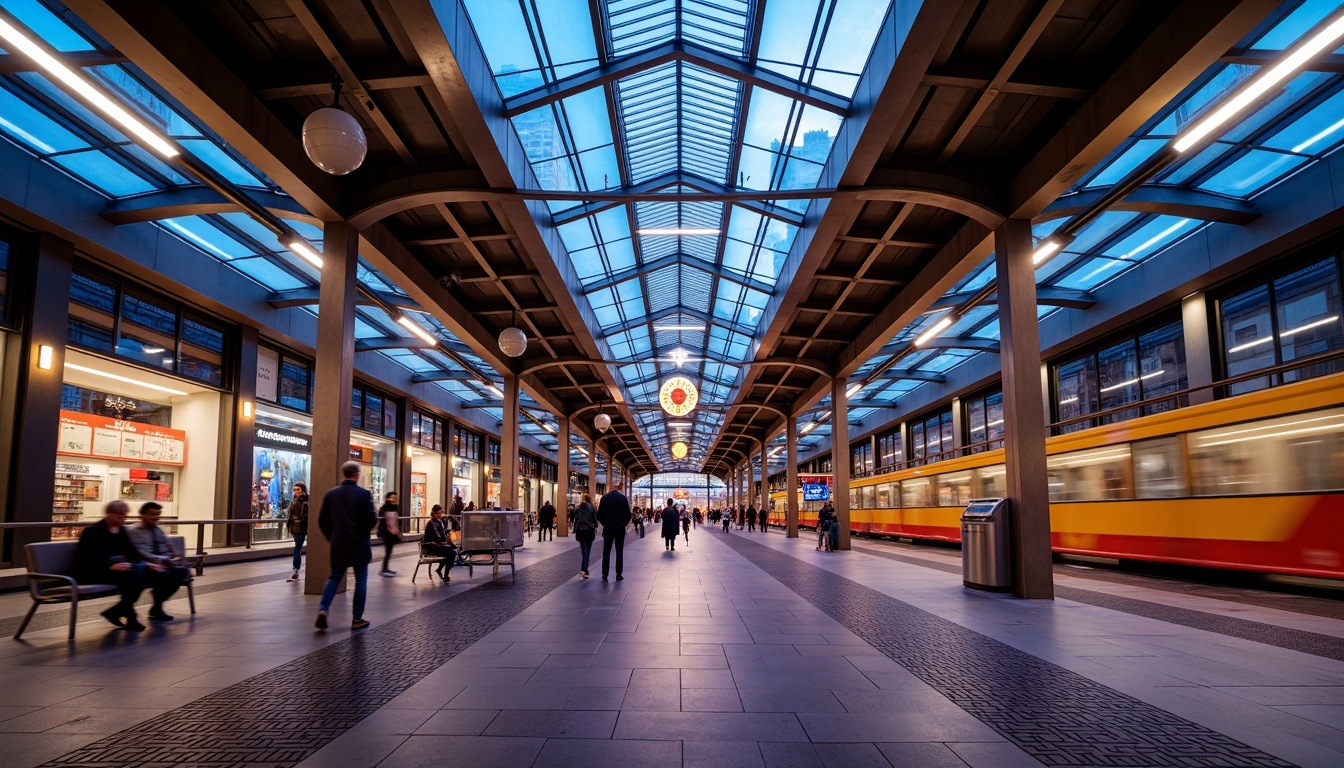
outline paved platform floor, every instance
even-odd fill
[[[68,644],[59,622],[0,644],[0,766],[48,765],[395,766],[964,766],[1107,765],[1236,766],[1344,766],[1344,623],[1330,610],[1264,600],[1246,602],[1069,576],[1058,578],[1062,598],[1031,602],[964,589],[948,555],[861,541],[848,553],[817,552],[810,538],[699,528],[671,554],[654,537],[629,539],[623,582],[577,579],[578,549],[572,539],[527,545],[516,581],[455,573],[454,584],[410,583],[411,557],[398,558],[399,577],[371,580],[369,629],[351,634],[346,597],[338,598],[329,632],[313,631],[316,600],[288,582],[281,560],[212,568],[198,586],[198,615],[188,618],[184,599],[168,606],[180,618],[137,636],[112,629],[94,615]],[[26,596],[0,597],[0,625],[26,609]]]

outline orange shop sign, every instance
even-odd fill
[[[186,436],[184,431],[136,422],[70,411],[61,410],[57,451],[58,455],[90,457],[153,464],[184,465]]]
[[[688,499],[690,494],[686,489],[682,488],[678,488],[674,490],[673,495],[674,499],[679,500],[684,500]]]

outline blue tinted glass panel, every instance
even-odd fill
[[[143,193],[154,189],[153,185],[102,151],[91,150],[54,157],[53,161],[95,188],[113,197],[120,197]]]
[[[1306,158],[1300,156],[1260,150],[1251,150],[1206,181],[1200,183],[1198,187],[1211,191],[1234,196],[1243,197],[1251,195],[1285,175],[1305,162]]]

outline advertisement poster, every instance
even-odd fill
[[[184,431],[95,415],[61,410],[57,453],[66,456],[80,456],[158,464],[184,465],[186,436]]]

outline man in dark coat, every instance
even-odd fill
[[[132,631],[140,631],[146,628],[136,617],[134,605],[149,582],[151,571],[160,569],[145,561],[130,539],[125,525],[130,506],[125,501],[115,500],[106,505],[104,519],[85,528],[81,532],[75,552],[76,581],[81,584],[115,584],[120,589],[121,601],[101,613],[113,625]]]
[[[362,616],[365,606],[368,566],[372,558],[370,535],[377,521],[371,493],[358,485],[360,465],[354,462],[346,462],[341,469],[343,481],[324,495],[318,516],[319,528],[330,543],[331,575],[324,589],[316,624],[318,629],[327,629],[327,612],[347,569],[354,569],[355,585],[352,607],[352,629],[361,629],[370,625]]]
[[[539,511],[538,519],[539,523],[539,534],[538,541],[550,540],[554,540],[554,528],[557,515],[557,511],[550,501],[546,501]]]
[[[758,513],[758,520],[760,529],[763,534],[767,531],[769,511],[767,506],[763,506]]]
[[[603,545],[602,576],[604,581],[608,579],[609,567],[609,560],[613,546],[615,549],[615,568],[617,581],[623,580],[623,547],[626,529],[632,518],[632,514],[628,499],[619,489],[619,485],[614,485],[612,489],[602,497],[598,505],[597,518],[602,527]]]
[[[661,532],[665,542],[665,550],[674,551],[676,539],[680,532],[680,526],[678,510],[674,505],[673,499],[669,498],[661,512]]]
[[[745,519],[748,531],[754,531],[758,515],[753,502],[746,510]]]

